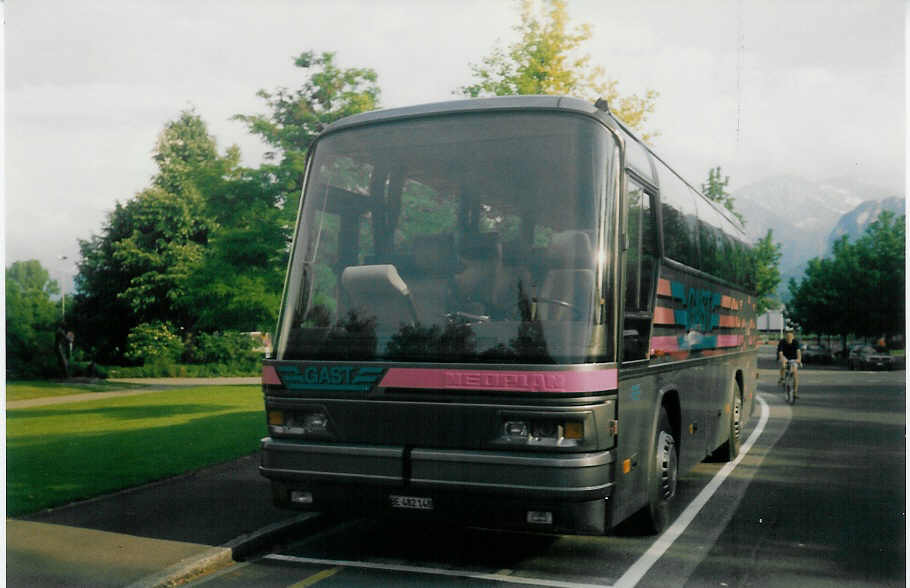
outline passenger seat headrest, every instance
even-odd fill
[[[586,231],[570,230],[553,234],[548,253],[549,260],[552,266],[566,268],[589,268],[593,266],[593,250],[590,237]]]
[[[353,266],[346,267],[342,274],[342,286],[355,300],[366,301],[378,296],[398,296],[405,297],[409,295],[409,289],[398,273],[394,265],[388,264],[381,265]]]

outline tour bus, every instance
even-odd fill
[[[733,460],[752,406],[756,375],[755,305],[749,248],[742,228],[727,211],[702,196],[614,117],[603,99],[594,104],[570,97],[521,96],[455,101],[357,114],[329,125],[309,149],[304,186],[272,358],[265,360],[262,379],[269,437],[262,440],[260,473],[271,481],[273,500],[282,507],[331,513],[445,518],[467,524],[553,533],[601,534],[623,522],[648,533],[666,526],[679,475],[705,459]]]

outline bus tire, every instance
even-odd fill
[[[728,440],[715,451],[712,455],[712,461],[718,461],[727,462],[732,461],[738,456],[741,445],[742,435],[742,407],[743,405],[741,395],[735,390],[733,394],[729,423]]]
[[[676,493],[678,470],[678,450],[666,408],[662,406],[655,435],[653,451],[648,467],[647,482],[648,504],[635,515],[634,528],[644,534],[655,534],[661,532],[668,526],[670,518],[670,506]]]

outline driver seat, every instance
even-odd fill
[[[541,320],[555,320],[559,321],[586,320],[590,316],[594,305],[595,285],[595,273],[593,269],[593,252],[589,235],[585,232],[572,230],[554,234],[550,245],[549,254],[551,268],[547,273],[539,291],[537,307],[537,317]],[[572,306],[559,305],[559,301]]]

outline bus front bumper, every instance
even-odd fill
[[[262,441],[260,474],[271,480],[274,500],[280,507],[327,512],[375,514],[386,512],[420,517],[439,516],[474,524],[552,532],[603,533],[607,526],[607,503],[613,487],[613,453],[609,451],[569,454],[550,453],[546,454],[487,451],[447,450],[289,441],[267,438]]]

